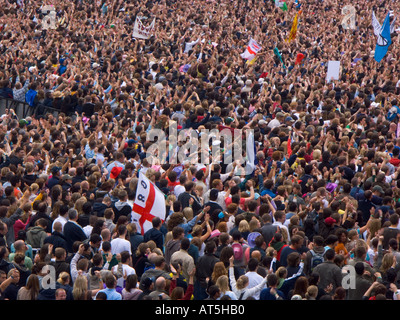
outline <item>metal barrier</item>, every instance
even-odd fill
[[[57,117],[60,112],[60,110],[46,106],[42,104],[39,104],[35,107],[31,107],[28,103],[19,101],[13,99],[5,98],[0,97],[0,115],[4,114],[6,109],[13,109],[15,113],[19,119],[23,119],[29,116],[37,115],[39,109],[43,115],[50,113]]]

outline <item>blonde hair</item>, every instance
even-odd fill
[[[59,275],[57,282],[63,285],[67,284],[68,283],[70,279],[70,275],[69,273],[64,271],[65,272],[61,272]]]
[[[247,285],[248,285],[249,281],[248,277],[245,275],[241,275],[238,279],[236,283],[236,286],[238,290],[244,289]]]
[[[238,227],[238,231],[241,232],[245,232],[250,231],[250,227],[248,222],[246,222],[248,221],[244,219],[242,220],[241,220]]]
[[[249,222],[249,226],[250,232],[252,232],[259,228],[259,221],[257,219],[253,219]]]
[[[185,208],[184,208],[182,212],[184,217],[189,221],[190,220],[193,218],[193,209],[191,207],[187,207]]]
[[[318,287],[314,285],[310,285],[307,289],[307,291],[305,295],[306,299],[309,300],[310,298],[314,298],[315,299],[317,297],[318,293]]]
[[[225,292],[230,291],[229,284],[229,279],[227,275],[222,275],[217,279],[216,284],[219,288],[222,296]]]
[[[80,215],[83,214],[83,209],[82,211],[83,205],[83,204],[87,202],[87,199],[84,197],[82,197],[78,199],[75,203],[74,207],[77,211],[79,216]]]
[[[85,300],[88,288],[88,282],[86,277],[82,275],[78,275],[78,276],[74,282],[72,292],[74,300]]]
[[[394,262],[394,257],[393,253],[387,253],[383,256],[382,263],[380,268],[380,272],[385,272],[391,268]]]

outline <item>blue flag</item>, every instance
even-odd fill
[[[374,57],[377,62],[379,62],[383,59],[386,54],[391,43],[390,26],[389,13],[388,13],[385,19],[379,35],[378,36]]]

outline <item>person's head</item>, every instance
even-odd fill
[[[59,283],[62,285],[66,285],[70,283],[71,278],[69,273],[65,271],[62,271],[59,275],[57,281]]]
[[[86,276],[82,275],[78,275],[74,282],[73,287],[72,293],[74,298],[74,300],[85,300],[86,296],[86,293],[88,289],[88,280]]]
[[[275,288],[278,284],[279,279],[277,275],[274,273],[272,273],[267,276],[267,286],[271,288]]]
[[[205,243],[205,251],[204,249],[205,254],[213,254],[217,248],[217,247],[215,242],[210,240]]]
[[[256,271],[258,266],[259,262],[258,260],[254,258],[250,258],[248,262],[248,270],[252,272]]]
[[[215,300],[220,297],[220,292],[221,292],[220,288],[216,285],[210,285],[212,286],[208,287],[208,291],[207,289],[210,298],[214,300]]]
[[[297,267],[300,263],[301,258],[299,253],[297,252],[291,252],[287,257],[287,266],[290,267]]]
[[[61,288],[57,288],[59,289],[56,289],[55,294],[55,300],[66,300],[67,296],[65,289]]]
[[[228,272],[223,262],[220,261],[215,263],[211,277],[211,278],[213,281],[215,283],[219,277],[223,275],[227,275],[228,273]]]
[[[107,294],[104,292],[101,291],[97,293],[95,300],[107,300]]]
[[[160,255],[158,255],[153,258],[153,262],[155,266],[155,268],[160,270],[164,270],[165,266],[166,266],[166,262],[164,256]]]
[[[75,209],[74,208],[70,208],[68,212],[68,216],[69,220],[76,221],[77,221],[78,217],[78,211]]]
[[[241,275],[238,279],[236,283],[237,289],[240,290],[246,288],[249,284],[249,280],[248,276],[244,275]]]
[[[299,235],[294,235],[291,239],[291,246],[296,249],[296,250],[301,248],[303,244],[304,240],[304,238]]]
[[[184,229],[181,227],[180,227],[177,226],[172,229],[172,235],[174,240],[180,240],[184,237],[185,233]]]
[[[62,247],[57,247],[55,250],[55,257],[56,261],[64,261],[67,255],[66,250]]]
[[[301,276],[297,278],[295,282],[293,294],[298,294],[304,297],[307,291],[307,289],[309,285],[307,277],[303,276]]]
[[[328,249],[325,254],[325,257],[327,261],[333,261],[335,257],[335,251],[332,249]]]
[[[309,287],[308,285],[307,291],[305,296],[307,300],[313,299],[314,301],[317,298],[318,294],[318,287],[315,285],[310,285]]]
[[[228,291],[230,290],[229,283],[229,279],[227,275],[222,275],[218,277],[216,282],[215,284],[220,288],[221,294],[223,294]]]
[[[128,293],[129,292],[134,289],[136,289],[138,281],[138,276],[136,274],[132,274],[128,276],[127,276],[125,284],[125,289]]]
[[[184,237],[181,241],[181,249],[185,251],[187,251],[189,249],[190,245],[190,240],[188,238]]]
[[[124,224],[120,224],[119,226],[118,224],[117,231],[117,232],[119,236],[120,237],[124,238],[126,236],[127,230],[127,226]]]
[[[117,281],[115,277],[112,273],[107,273],[104,277],[104,282],[105,284],[108,289],[112,289],[116,287]]]
[[[162,221],[159,217],[155,217],[154,219],[153,217],[152,224],[153,228],[159,229],[159,227],[160,229],[162,225]]]
[[[396,213],[394,213],[390,215],[389,220],[392,226],[396,226],[396,228],[399,222],[399,215]]]

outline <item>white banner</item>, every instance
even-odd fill
[[[344,16],[341,23],[343,28],[347,30],[350,29],[354,30],[356,27],[356,10],[354,6],[350,5],[347,5],[342,8],[342,15],[344,15]]]
[[[145,39],[149,39],[151,37],[154,30],[155,24],[155,17],[152,22],[148,27],[144,26],[140,18],[137,16],[135,21],[132,36],[135,38]]]
[[[326,81],[329,82],[332,80],[339,80],[340,72],[340,61],[329,61],[328,63],[328,67],[327,72]]]

